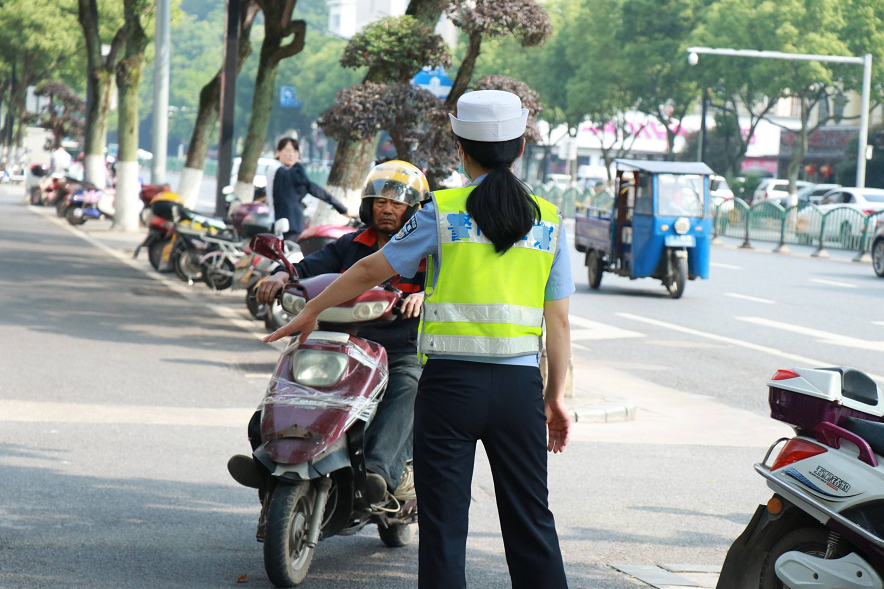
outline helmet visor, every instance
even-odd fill
[[[364,183],[362,198],[385,198],[403,203],[410,207],[416,206],[429,195],[429,188],[425,177],[419,169],[408,163],[399,161],[392,161],[376,166],[370,171]]]

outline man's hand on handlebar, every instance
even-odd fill
[[[272,304],[277,294],[280,290],[289,280],[289,275],[285,272],[279,272],[268,277],[261,283],[257,289],[255,294],[256,300],[259,304]]]
[[[423,291],[411,294],[403,301],[401,309],[401,317],[404,319],[415,317],[419,317],[424,299],[425,293]]]

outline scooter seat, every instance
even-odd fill
[[[839,367],[835,368],[826,368],[822,369],[841,373],[842,377],[842,395],[847,398],[872,406],[877,406],[879,402],[878,388],[874,380],[861,371],[851,367]]]
[[[879,455],[884,456],[884,423],[875,422],[854,418],[848,418],[843,425],[844,428],[866,440],[874,452]]]

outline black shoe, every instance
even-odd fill
[[[387,493],[387,484],[383,477],[377,474],[369,472],[366,476],[366,498],[369,504],[374,504],[383,502]]]
[[[229,460],[227,466],[230,475],[241,485],[252,488],[259,489],[262,482],[261,476],[257,466],[253,458],[242,455],[234,455]]]

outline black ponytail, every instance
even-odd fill
[[[487,175],[468,197],[466,204],[467,211],[488,238],[493,244],[497,253],[504,253],[529,233],[532,227],[541,217],[540,208],[523,183],[512,173],[511,168],[515,160],[522,154],[523,137],[501,142],[482,142],[458,138],[464,151],[480,166],[490,170]]]

